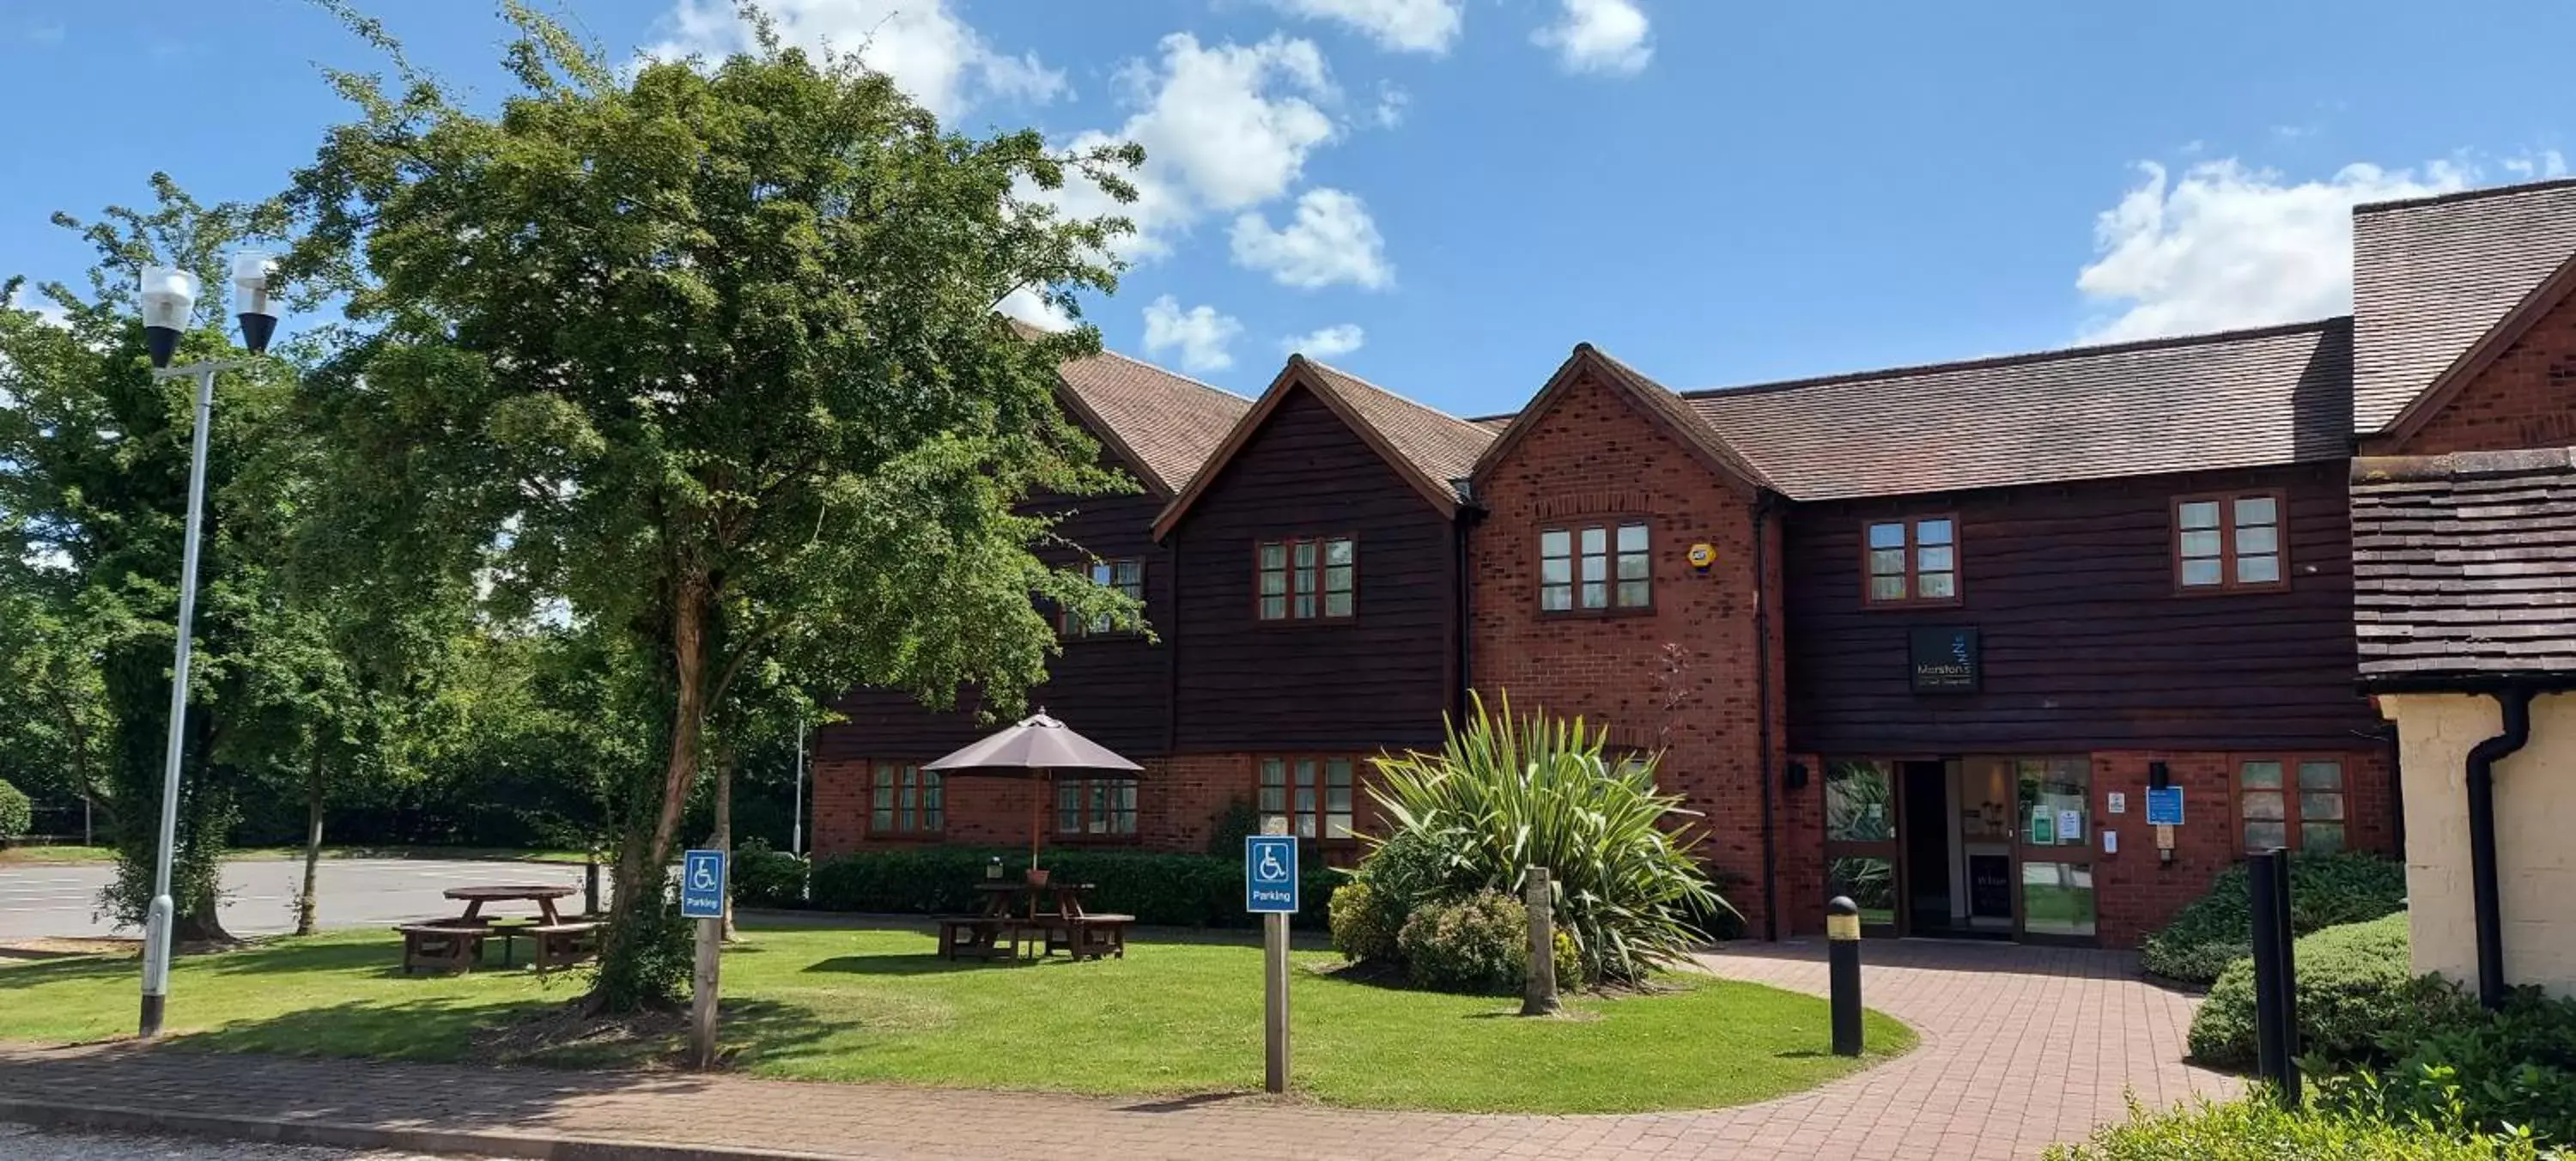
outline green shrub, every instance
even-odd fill
[[[1586,981],[1634,982],[1685,958],[1712,921],[1732,910],[1716,892],[1694,853],[1700,836],[1679,796],[1657,791],[1654,761],[1610,763],[1603,755],[1606,733],[1536,715],[1515,723],[1507,701],[1492,713],[1478,700],[1463,730],[1452,724],[1441,753],[1377,759],[1380,778],[1371,793],[1392,828],[1387,842],[1418,842],[1441,890],[1514,892],[1530,866],[1548,867],[1560,888],[1557,921],[1579,948]]]
[[[0,845],[26,836],[32,830],[33,816],[32,804],[28,796],[6,781],[0,781]]]
[[[2045,1155],[2049,1161],[2537,1161],[2545,1155],[2528,1136],[2490,1136],[2455,1127],[2458,1121],[2401,1119],[2393,1122],[2375,1116],[2328,1110],[2285,1112],[2270,1097],[2260,1094],[2220,1105],[2204,1100],[2196,1106],[2152,1113],[2132,1099],[2128,1121],[2098,1129],[2086,1144],[2052,1146]]]
[[[2396,1059],[2382,1069],[2323,1079],[2317,1086],[2320,1105],[2396,1119],[2446,1116],[2493,1131],[2520,1125],[2558,1148],[2576,1142],[2576,998],[2550,998],[2534,988],[2518,989],[2499,1012],[2466,1012],[2454,1020],[2391,1036],[2386,1044]]]
[[[806,860],[792,854],[776,851],[765,840],[754,838],[737,844],[733,853],[731,890],[737,903],[743,906],[766,908],[792,908],[802,906],[808,868]]]
[[[2459,1022],[2472,1010],[2470,1002],[2455,985],[2439,976],[2412,977],[2405,915],[2399,914],[2365,922],[2326,928],[2296,940],[2293,952],[2300,1054],[2334,1066],[2379,1064],[2389,1056],[2381,1041]],[[2257,1046],[2252,961],[2246,958],[2224,971],[2195,1015],[2188,1036],[2189,1051],[2201,1062],[2219,1067],[2244,1068],[2256,1062]]]
[[[2148,973],[2187,984],[2209,986],[2233,961],[2250,955],[2252,925],[2247,869],[2240,862],[2219,874],[2206,894],[2181,909],[2166,926],[2146,936],[2140,944],[2141,964]],[[2366,852],[2345,852],[2328,855],[2294,855],[2291,861],[2293,934],[2304,935],[2322,928],[2363,922],[2401,911],[2406,896],[2405,871],[2400,863]]]
[[[1393,962],[1400,957],[1397,939],[1402,924],[1391,926],[1385,922],[1388,909],[1380,903],[1381,898],[1366,880],[1356,878],[1336,891],[1329,905],[1329,917],[1334,946],[1347,960]]]
[[[1453,900],[1430,902],[1416,908],[1399,933],[1399,944],[1409,980],[1418,988],[1487,995],[1519,990],[1525,978],[1529,959],[1527,910],[1515,899],[1498,891],[1479,891]]]
[[[1253,803],[1246,798],[1236,797],[1213,819],[1208,854],[1220,858],[1240,858],[1245,848],[1245,839],[1261,833],[1261,818]]]
[[[1092,884],[1085,906],[1097,911],[1135,915],[1141,923],[1158,926],[1251,927],[1255,918],[1244,911],[1242,857],[1089,850],[1050,850],[1040,860],[1056,881]],[[1028,863],[1028,852],[959,846],[857,852],[821,860],[812,868],[811,908],[829,911],[917,915],[970,913],[980,905],[976,884],[984,881],[986,867],[998,856],[1008,876],[1021,877]],[[1292,921],[1301,928],[1325,929],[1332,894],[1349,877],[1310,859],[1302,867],[1302,908]]]

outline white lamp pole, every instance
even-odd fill
[[[197,386],[168,737],[165,750],[163,798],[157,840],[154,891],[147,918],[139,1036],[150,1039],[161,1031],[165,1012],[175,909],[171,886],[185,731],[208,445],[215,379],[218,372],[250,365],[251,360],[216,360],[175,367],[168,365],[190,321],[200,281],[184,270],[147,266],[138,287],[154,379],[194,376]],[[264,353],[278,321],[272,301],[274,262],[262,253],[246,252],[235,257],[232,273],[245,345],[254,357]]]

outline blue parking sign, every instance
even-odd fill
[[[691,850],[684,853],[681,888],[681,908],[683,917],[690,919],[722,919],[725,907],[726,860],[723,852],[714,850]]]
[[[1297,840],[1293,836],[1248,836],[1246,840],[1245,872],[1247,911],[1254,913],[1296,913],[1300,906]]]
[[[2161,788],[2150,788],[2147,793],[2147,820],[2150,825],[2167,825],[2178,826],[2184,824],[2184,801],[2182,787],[2169,785]]]

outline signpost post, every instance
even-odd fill
[[[1298,841],[1285,833],[1285,820],[1271,820],[1265,828],[1272,833],[1246,837],[1245,875],[1247,911],[1265,916],[1265,1091],[1275,1094],[1287,1091],[1289,1078],[1289,917],[1299,909]]]
[[[711,1068],[715,1062],[720,956],[728,870],[724,851],[694,849],[684,854],[681,887],[682,917],[697,921],[691,1029],[692,1058],[695,1068]]]

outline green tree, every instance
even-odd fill
[[[289,196],[310,231],[288,267],[345,293],[353,328],[330,373],[309,380],[337,421],[345,452],[331,475],[378,501],[373,530],[404,553],[382,565],[411,575],[479,573],[499,596],[560,596],[574,621],[619,636],[653,707],[650,768],[619,778],[606,797],[617,836],[614,904],[594,1000],[611,1011],[668,1001],[685,971],[671,939],[666,878],[682,814],[717,737],[772,689],[904,688],[939,706],[973,683],[1005,707],[1042,676],[1055,639],[1030,597],[1131,619],[1125,600],[1033,555],[1051,522],[1014,510],[1034,490],[1081,495],[1117,485],[1050,398],[1056,365],[1097,349],[1096,330],[1022,338],[993,313],[1002,297],[1031,286],[1069,310],[1076,290],[1114,286],[1106,248],[1125,221],[1064,219],[1042,197],[1075,173],[1126,199],[1133,146],[1058,154],[1033,130],[977,139],[954,134],[853,58],[786,49],[764,29],[755,51],[718,62],[649,62],[624,79],[557,25],[512,2],[507,63],[519,86],[492,116],[464,108],[363,17],[349,22],[388,51],[403,83],[336,74],[359,119],[332,132]]]
[[[39,289],[63,313],[58,325],[24,311],[0,311],[0,518],[0,555],[53,574],[29,591],[59,628],[53,656],[71,686],[87,687],[80,666],[94,663],[106,730],[96,743],[109,799],[123,806],[116,831],[118,874],[103,901],[121,921],[140,923],[152,891],[191,434],[193,384],[150,377],[132,287],[137,267],[152,262],[189,268],[210,286],[224,286],[228,253],[246,241],[277,237],[286,220],[278,205],[198,204],[165,175],[153,175],[156,204],[147,210],[113,206],[91,224],[57,213],[55,223],[78,232],[100,254],[85,293],[55,282]],[[245,516],[271,503],[252,465],[292,395],[292,375],[272,361],[223,377],[212,431],[196,669],[192,675],[173,888],[181,942],[226,940],[217,916],[218,864],[238,795],[254,776],[229,735],[250,678],[248,625],[271,577],[257,562],[266,550],[235,535]],[[180,361],[240,356],[228,341],[223,295],[203,299],[179,352]]]

